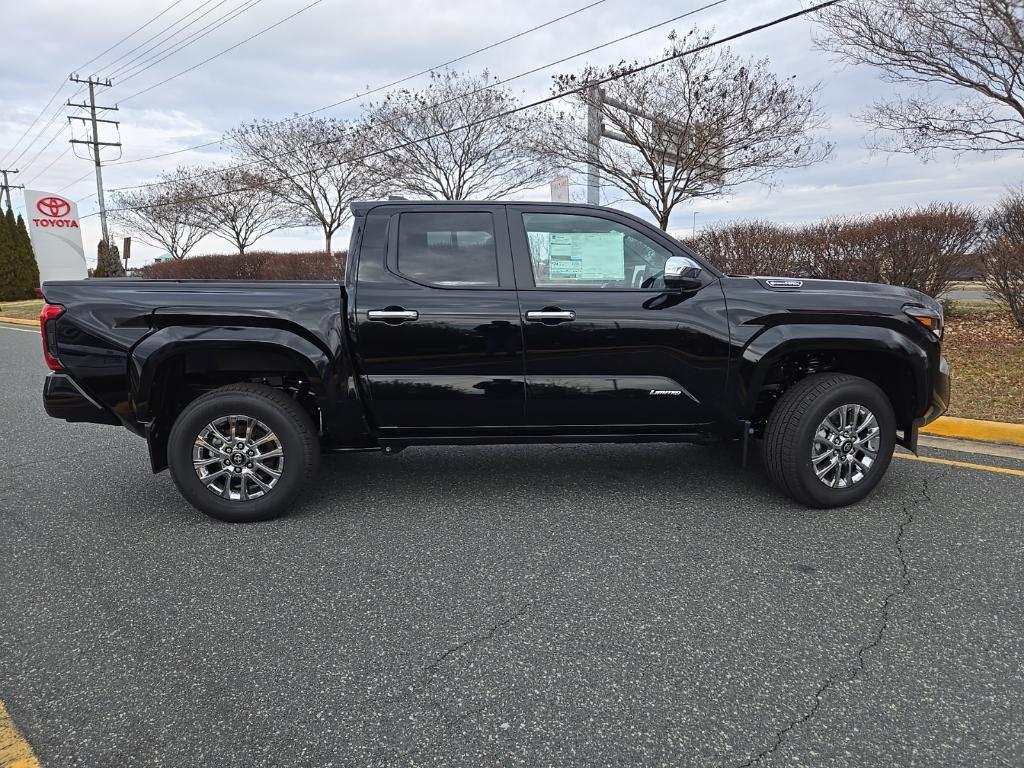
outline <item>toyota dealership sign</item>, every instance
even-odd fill
[[[27,213],[27,223],[40,273],[41,282],[57,280],[72,280],[87,278],[87,270],[77,206],[73,201],[56,194],[32,190],[24,190]]]

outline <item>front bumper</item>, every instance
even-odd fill
[[[943,415],[949,408],[951,388],[951,372],[949,364],[944,355],[940,360],[939,368],[933,378],[931,401],[926,412],[917,422],[918,427],[926,425]]]
[[[97,403],[79,388],[78,384],[67,374],[60,371],[48,374],[44,380],[43,397],[44,408],[49,416],[71,422],[82,422],[113,425],[121,425],[120,419]]]
[[[905,430],[902,438],[898,438],[897,442],[916,454],[918,450],[918,440],[920,428],[932,422],[944,414],[947,410],[950,402],[951,380],[951,371],[947,360],[940,356],[940,361],[938,369],[933,377],[930,402],[924,414],[912,422],[909,430]]]

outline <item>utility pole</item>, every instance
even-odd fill
[[[9,210],[12,206],[10,192],[11,188],[20,189],[24,189],[23,185],[10,185],[8,175],[10,174],[14,175],[20,172],[16,169],[0,169],[3,179],[2,187],[6,201],[6,206]]]
[[[88,145],[91,149],[92,159],[95,165],[97,192],[103,241],[109,245],[106,208],[103,188],[100,151],[102,147],[121,147],[121,142],[105,142],[100,140],[99,131],[99,123],[119,125],[117,121],[101,119],[97,117],[97,110],[117,110],[117,106],[97,106],[95,96],[96,86],[111,87],[111,83],[109,79],[102,81],[91,76],[84,80],[73,74],[69,81],[88,86],[89,104],[78,104],[68,101],[67,106],[89,110],[89,117],[77,116],[69,116],[69,121],[78,120],[91,124],[91,134],[88,140],[71,139],[72,145],[81,144]]]
[[[587,133],[589,153],[587,167],[587,203],[593,205],[600,205],[600,174],[599,165],[600,140],[602,133],[602,106],[603,92],[598,86],[591,86],[588,90],[587,99]]]

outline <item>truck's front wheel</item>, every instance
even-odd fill
[[[201,396],[186,407],[175,422],[169,436],[168,461],[171,475],[178,489],[191,504],[209,516],[229,522],[251,522],[270,519],[286,511],[313,477],[320,461],[317,433],[310,417],[298,403],[279,390],[257,384],[239,384],[224,387]]]
[[[779,488],[798,501],[808,506],[824,508],[843,506],[861,500],[871,492],[885,474],[895,446],[895,419],[891,404],[883,391],[869,380],[846,374],[816,374],[799,381],[786,391],[770,415],[764,437],[764,461],[769,476]]]

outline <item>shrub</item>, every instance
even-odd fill
[[[973,257],[979,240],[980,218],[972,208],[950,204],[934,204],[923,208],[898,211],[861,218],[834,218],[797,228],[780,227],[767,222],[737,223],[709,229],[690,242],[692,247],[727,273],[764,274],[850,280],[885,283],[913,288],[936,298],[947,290]]]
[[[751,274],[793,276],[799,272],[797,240],[793,231],[766,221],[752,221],[707,229],[688,241],[688,245],[723,271],[730,274]]]
[[[985,220],[986,242],[979,255],[982,277],[989,291],[1000,303],[1004,304],[1019,327],[1024,330],[1024,191],[1017,191],[1004,198],[991,212]]]
[[[148,279],[226,279],[261,280],[339,280],[343,277],[346,253],[304,252],[294,253],[254,252],[240,254],[198,256],[152,264],[139,269],[139,276]]]

